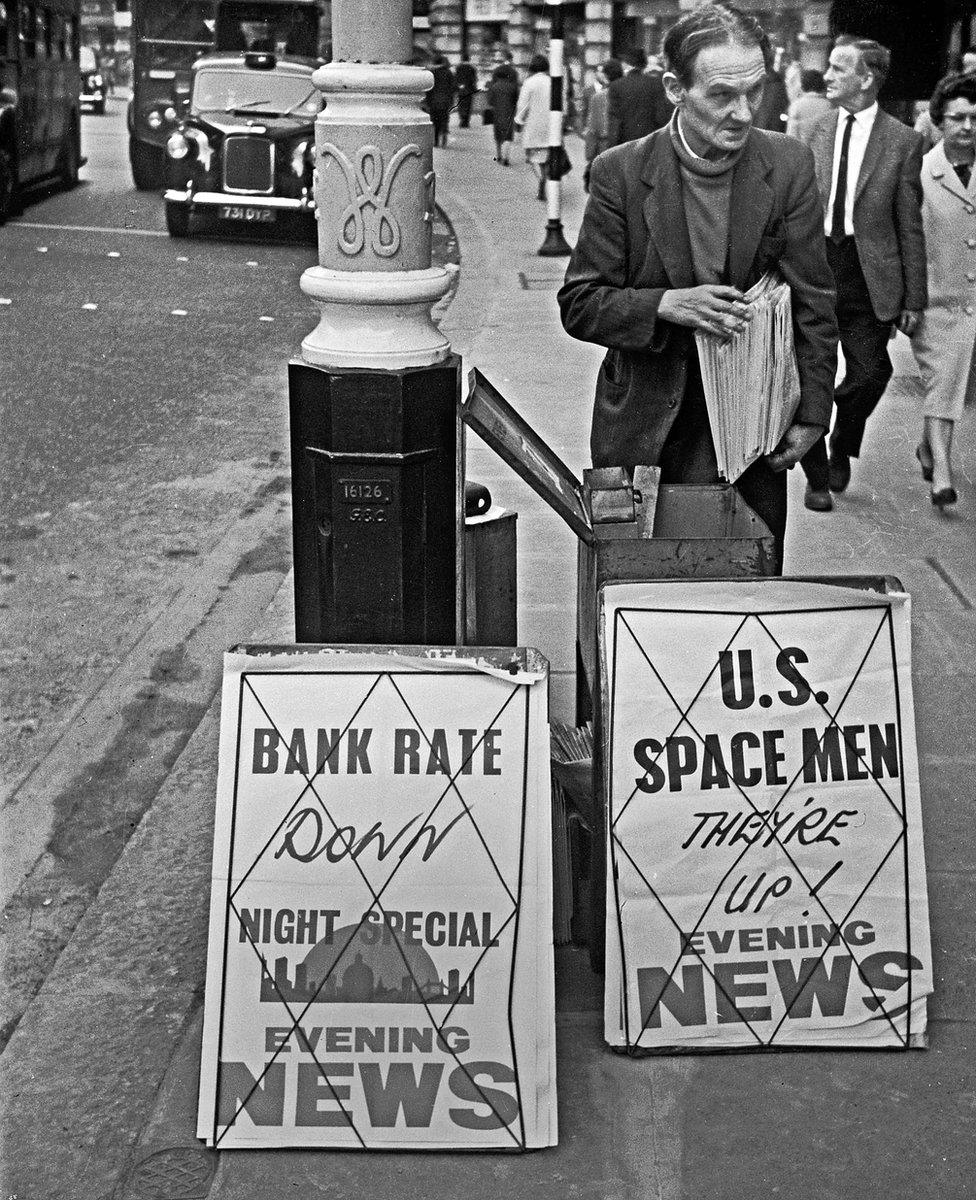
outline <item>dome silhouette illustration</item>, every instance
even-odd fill
[[[398,989],[404,977],[411,974],[419,987],[437,983],[439,976],[436,966],[425,948],[419,942],[408,940],[399,933],[395,934],[403,953],[391,939],[385,943],[383,936],[385,927],[374,922],[358,927],[353,924],[336,929],[330,941],[320,940],[303,960],[308,980],[317,984],[328,977],[338,985],[348,971],[358,972],[369,967],[375,987]]]

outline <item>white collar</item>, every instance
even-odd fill
[[[879,110],[879,105],[876,100],[872,105],[856,113],[852,113],[848,110],[842,107],[838,110],[839,114],[839,124],[843,124],[843,119],[849,116],[853,116],[855,123],[870,128],[873,124]]]

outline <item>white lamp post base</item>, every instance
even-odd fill
[[[452,278],[443,267],[397,272],[345,272],[314,265],[302,274],[300,287],[320,307],[319,325],[303,340],[301,350],[304,362],[323,366],[398,369],[428,366],[444,361],[451,353],[450,344],[431,318],[430,308],[448,292]]]

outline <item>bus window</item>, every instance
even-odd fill
[[[52,17],[50,11],[45,8],[38,13],[38,31],[39,55],[49,59],[52,57]]]
[[[9,20],[7,7],[5,3],[0,3],[0,59],[5,58],[8,54]]]

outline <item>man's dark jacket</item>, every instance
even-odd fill
[[[593,465],[656,465],[685,393],[690,359],[697,354],[692,330],[657,318],[663,291],[695,286],[689,235],[684,215],[678,161],[667,128],[646,138],[612,148],[597,157],[592,164],[589,197],[579,237],[558,296],[563,325],[572,336],[610,348],[598,374],[591,440]],[[729,226],[730,244],[727,281],[744,292],[771,268],[778,267],[791,287],[795,343],[802,394],[796,421],[828,427],[831,411],[837,340],[833,278],[826,259],[822,209],[810,150],[784,135],[752,130],[734,170]]]
[[[674,107],[666,97],[660,74],[633,71],[611,82],[608,91],[608,143],[612,146],[643,137],[664,126],[669,122]]]

